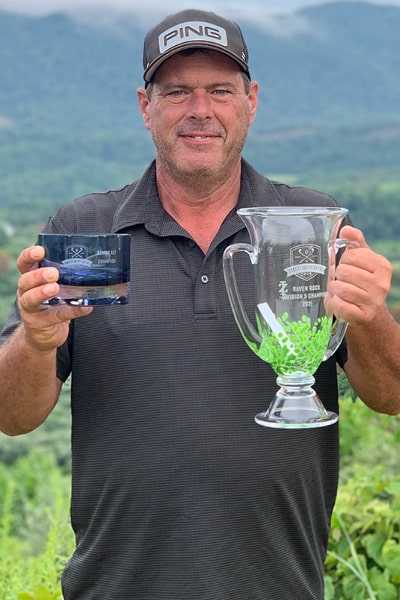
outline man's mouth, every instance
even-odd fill
[[[204,134],[206,133],[200,134],[192,134],[185,133],[181,134],[181,137],[197,140],[203,140],[213,138],[219,137],[217,135],[213,134]]]

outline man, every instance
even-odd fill
[[[86,196],[59,209],[44,230],[62,233],[129,232],[132,240],[132,302],[126,306],[97,308],[61,306],[43,307],[42,302],[58,293],[57,272],[54,268],[34,269],[44,252],[38,245],[24,250],[19,257],[18,315],[13,312],[3,334],[4,343],[0,356],[0,423],[4,432],[14,436],[40,425],[56,404],[62,384],[72,371],[72,444],[73,466],[72,521],[78,546],[63,574],[64,600],[323,600],[323,566],[338,474],[338,426],[292,431],[257,427],[253,419],[276,389],[276,375],[246,347],[234,322],[222,276],[222,254],[228,243],[248,241],[246,229],[236,214],[237,207],[267,205],[335,205],[327,195],[272,182],[255,172],[240,155],[257,107],[257,83],[250,80],[247,50],[238,26],[208,11],[188,10],[168,17],[148,33],[144,45],[144,89],[137,90],[141,113],[156,145],[156,159],[140,180],[120,190]],[[387,260],[369,249],[360,231],[346,225],[342,236],[359,243],[360,248],[346,250],[328,291],[335,314],[351,322],[345,342],[336,355],[358,395],[374,410],[394,415],[400,411],[400,332],[384,305],[392,274]],[[328,409],[338,411],[335,358],[323,362],[316,375],[316,389]],[[242,287],[252,289],[249,268],[238,275]]]

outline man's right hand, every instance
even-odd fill
[[[17,267],[21,274],[18,283],[18,304],[24,329],[26,342],[35,349],[42,351],[48,351],[53,350],[64,343],[68,335],[70,320],[92,313],[93,307],[73,307],[66,305],[46,305],[42,303],[59,294],[59,286],[57,282],[59,274],[56,268],[52,267],[38,268],[37,263],[44,258],[45,251],[43,247],[36,245],[22,251],[17,260]]]

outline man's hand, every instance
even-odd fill
[[[44,248],[37,245],[26,249],[21,253],[17,261],[17,266],[21,274],[18,284],[18,304],[24,328],[26,342],[34,348],[43,351],[52,350],[63,344],[68,335],[70,320],[92,313],[93,307],[73,307],[65,305],[47,306],[42,304],[59,293],[59,286],[57,282],[59,275],[57,269],[52,267],[37,268],[37,263],[44,258]]]
[[[349,247],[345,250],[335,271],[335,278],[329,282],[327,303],[330,309],[336,316],[341,318],[353,325],[366,324],[372,321],[384,304],[390,289],[392,270],[390,263],[386,258],[376,253],[369,248],[361,231],[349,226],[344,226],[339,234],[341,238],[357,243],[360,247]]]

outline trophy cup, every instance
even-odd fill
[[[240,243],[227,246],[223,258],[224,276],[229,299],[237,326],[250,349],[261,359],[269,363],[277,376],[278,391],[266,412],[255,415],[255,421],[261,425],[276,428],[312,428],[326,426],[337,422],[338,414],[327,411],[312,387],[315,381],[313,375],[321,363],[334,353],[343,339],[348,323],[334,317],[326,301],[328,281],[334,277],[338,250],[352,243],[337,238],[338,230],[348,209],[332,207],[280,207],[239,208],[238,214],[244,222],[250,235],[250,244]],[[255,326],[249,318],[241,297],[234,267],[234,255],[239,252],[247,253],[253,267],[255,303]]]
[[[49,305],[68,304],[74,306],[119,305],[129,303],[130,265],[130,234],[98,234],[96,235],[39,233],[37,243],[45,248],[45,258],[39,263],[39,267],[54,266],[59,272],[59,280],[60,288],[59,295],[43,303]]]

